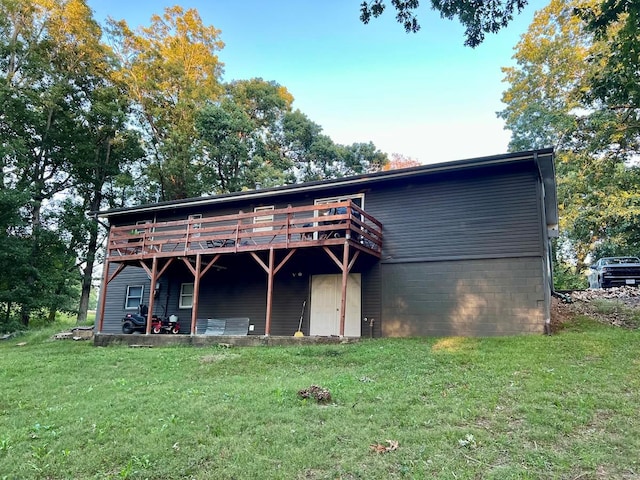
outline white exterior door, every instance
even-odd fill
[[[342,274],[335,275],[312,275],[310,322],[310,335],[325,336],[340,335],[340,311]],[[350,337],[361,337],[361,274],[351,274],[348,276],[344,335]]]

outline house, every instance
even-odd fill
[[[136,312],[140,304],[148,305],[148,317],[176,315],[180,320],[181,334],[204,335],[214,319],[245,319],[244,335],[292,336],[300,325],[306,336],[484,336],[542,332],[549,320],[552,283],[550,238],[557,236],[558,213],[552,149],[542,149],[279,187],[101,211],[110,224],[98,321],[98,334],[121,334],[121,318],[128,312]]]

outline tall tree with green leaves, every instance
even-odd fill
[[[201,146],[197,143],[196,114],[206,103],[216,101],[223,91],[220,81],[223,64],[218,60],[217,52],[225,46],[219,38],[220,32],[212,26],[204,25],[197,11],[174,6],[166,9],[162,15],[154,15],[149,26],[135,30],[130,29],[126,22],[108,19],[108,33],[120,64],[120,79],[127,87],[128,94],[135,102],[135,121],[143,133],[147,152],[146,177],[158,200],[170,200],[200,195],[205,189],[201,176]]]
[[[637,150],[640,132],[640,3],[626,0],[604,0],[601,4],[583,6],[575,10],[587,23],[587,27],[598,40],[607,42],[610,46],[607,50],[596,53],[590,61],[602,66],[593,72],[589,79],[590,89],[586,92],[585,97],[591,106],[605,105],[609,110],[622,113],[626,118],[623,135],[625,141],[631,141],[636,144],[632,147]]]
[[[253,188],[258,185],[267,187],[297,182],[326,179],[377,171],[387,162],[387,155],[381,152],[371,143],[358,143],[348,146],[336,144],[331,138],[322,133],[322,128],[298,110],[292,111],[293,98],[286,88],[276,83],[256,78],[248,80],[235,81],[227,84],[225,93],[221,100],[210,104],[199,112],[197,126],[199,138],[203,146],[203,177],[213,189],[210,193],[223,193]]]
[[[51,295],[59,295],[68,279],[60,278],[57,284],[52,283],[54,275],[47,269],[59,259],[59,265],[68,265],[71,253],[52,240],[57,222],[46,210],[53,200],[72,186],[74,165],[83,160],[87,143],[85,110],[90,102],[88,95],[96,78],[109,68],[100,40],[101,30],[92,17],[91,11],[83,0],[28,0],[17,2],[13,0],[0,0],[0,103],[5,107],[0,121],[1,151],[3,170],[3,187],[26,193],[28,199],[22,208],[27,214],[27,220],[21,235],[30,242],[30,254],[23,279],[25,295],[21,299],[22,321],[27,326],[32,310],[56,304]],[[62,269],[68,277],[77,277],[77,269]]]
[[[512,132],[511,151],[550,146],[556,147],[559,203],[562,235],[558,250],[560,255],[577,263],[577,270],[581,272],[590,257],[606,254],[629,254],[640,248],[636,233],[640,225],[640,187],[637,167],[633,160],[639,149],[629,126],[634,119],[603,99],[593,102],[593,79],[601,76],[607,64],[594,60],[608,57],[616,47],[614,37],[595,36],[585,21],[575,14],[578,8],[597,8],[596,0],[552,0],[548,6],[537,13],[531,25],[516,47],[516,66],[504,69],[506,81],[510,86],[502,95],[506,108],[498,114]]]
[[[127,115],[129,111],[129,101],[122,90],[106,76],[88,94],[89,102],[86,112],[86,133],[85,154],[81,160],[74,162],[72,171],[74,178],[73,187],[65,201],[62,211],[61,230],[69,234],[68,245],[77,253],[81,277],[81,288],[78,309],[78,324],[86,322],[93,279],[93,271],[100,246],[100,233],[103,229],[94,214],[105,206],[116,206],[114,197],[110,193],[109,184],[117,179],[123,171],[140,160],[144,154],[139,135],[127,127]]]

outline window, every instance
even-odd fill
[[[138,309],[139,305],[141,305],[143,301],[143,292],[144,288],[141,284],[137,286],[127,286],[127,289],[125,301],[125,309],[130,310]]]
[[[193,304],[194,283],[182,283],[180,289],[179,308],[191,308]]]
[[[315,200],[314,205],[323,205],[327,204],[327,208],[330,208],[333,203],[343,202],[348,200],[352,200],[355,205],[360,208],[364,210],[364,194],[356,194],[352,195],[346,195],[338,197],[333,197],[318,199]],[[318,232],[314,233],[314,238],[317,238]],[[319,211],[314,212],[317,216],[320,215]],[[352,214],[352,216],[357,218],[357,214]]]
[[[268,223],[273,222],[274,218],[274,214],[268,214],[264,215],[255,215],[253,222],[255,224]],[[275,206],[262,206],[254,208],[254,213],[273,211]],[[253,232],[273,230],[273,226],[266,226],[262,227],[254,227]]]
[[[192,223],[190,224],[189,233],[190,233],[192,237],[199,237],[200,235],[199,231],[202,225],[201,223]],[[202,214],[193,214],[188,216],[188,220],[197,220],[202,219]]]
[[[150,220],[144,220],[140,221],[136,221],[136,225],[139,226],[141,226],[152,223],[152,221]],[[142,228],[135,229],[135,233],[136,233],[140,234],[145,232],[145,228],[144,227]]]
[[[364,194],[356,194],[354,195],[347,195],[339,197],[333,197],[320,199],[316,199],[314,203],[317,205],[341,202],[351,199],[354,203],[356,205],[362,209],[364,209]]]

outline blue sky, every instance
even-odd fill
[[[443,20],[428,7],[428,0],[424,0],[418,12],[422,30],[416,34],[408,34],[395,21],[391,6],[382,17],[364,26],[359,20],[359,0],[207,0],[161,1],[87,0],[100,23],[108,16],[126,20],[130,26],[148,25],[151,15],[173,5],[197,9],[204,23],[218,28],[226,47],[218,54],[224,65],[224,81],[257,77],[278,82],[289,90],[295,98],[294,106],[309,116],[336,142],[346,144],[371,141],[382,151],[401,154],[426,163],[431,163],[505,153],[510,134],[494,113],[504,107],[499,100],[505,87],[500,67],[512,65],[513,48],[532,20],[534,12],[548,4],[543,0],[532,0],[524,12],[508,27],[497,34],[488,36],[484,43],[475,49],[463,46],[463,28],[455,21]]]

